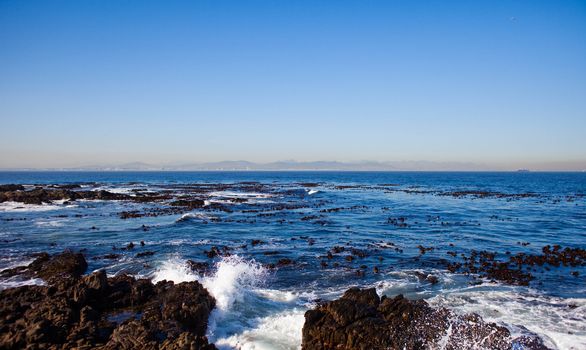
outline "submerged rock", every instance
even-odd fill
[[[476,348],[497,349],[510,349],[520,344],[523,349],[547,349],[539,337],[526,337],[514,339],[505,327],[483,321],[481,317],[475,314],[457,315],[444,308],[432,308],[424,300],[409,300],[400,295],[393,298],[379,297],[374,288],[366,289],[350,288],[340,299],[328,302],[306,312],[302,343],[302,349],[398,349],[431,349],[435,348],[456,349]]]
[[[48,278],[49,286],[26,286],[0,291],[0,349],[47,349],[91,349],[215,349],[205,336],[209,314],[215,305],[215,299],[197,282],[185,282],[177,284],[165,280],[154,285],[148,280],[137,280],[125,274],[108,278],[103,270],[84,276],[79,272],[86,269],[85,259],[73,253],[65,253],[51,257],[44,255],[27,267],[31,271],[41,271],[43,278]]]

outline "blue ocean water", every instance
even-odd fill
[[[195,195],[206,201],[206,206],[188,212],[122,219],[120,213],[126,211],[147,212],[168,207],[168,203],[138,203],[131,201],[78,201],[37,205],[0,202],[0,270],[31,261],[30,254],[43,251],[54,253],[67,249],[84,250],[90,270],[106,269],[109,274],[126,273],[155,280],[170,279],[177,281],[200,280],[219,302],[207,333],[220,348],[290,349],[300,346],[304,312],[319,300],[336,298],[350,286],[376,287],[380,294],[394,295],[401,293],[411,298],[424,298],[434,306],[444,306],[459,312],[477,312],[486,319],[506,325],[514,333],[532,332],[541,335],[549,346],[561,349],[586,349],[586,268],[582,266],[539,269],[529,286],[513,286],[486,280],[480,284],[473,276],[446,271],[445,260],[456,259],[447,252],[469,255],[473,250],[488,250],[503,258],[519,253],[540,254],[545,244],[586,249],[586,173],[352,172],[0,172],[0,184],[82,184],[85,188],[132,194],[138,191],[166,191],[176,196]],[[200,274],[186,266],[187,259],[211,264],[207,272]],[[212,246],[229,248],[229,255],[207,258]],[[0,281],[2,287],[41,282],[13,279]],[[208,184],[226,184],[221,188],[212,186],[208,192],[200,189]],[[438,278],[438,284],[421,277],[429,274]],[[346,249],[327,257],[337,245]],[[135,248],[121,251],[129,242],[135,242]],[[137,257],[139,253],[149,251],[155,254]],[[422,254],[419,245],[432,249]],[[105,259],[107,254],[117,254],[115,258]]]

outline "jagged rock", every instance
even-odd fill
[[[0,203],[8,201],[18,202],[26,204],[34,204],[39,205],[45,203],[50,203],[56,200],[65,200],[72,201],[77,199],[102,200],[138,200],[140,197],[134,197],[124,194],[113,193],[105,190],[95,191],[76,191],[66,188],[61,188],[39,187],[27,191],[23,186],[17,185],[7,185],[0,188]],[[147,196],[147,201],[157,199]]]
[[[74,253],[70,251],[65,251],[65,252],[49,257],[46,255],[41,255],[31,263],[28,267],[29,270],[34,272],[35,276],[39,277],[50,283],[71,278],[75,279],[80,277],[87,270],[87,263],[82,253]]]
[[[4,185],[0,185],[0,192],[15,191],[21,191],[25,190],[24,186],[16,184],[8,184]]]
[[[148,280],[137,280],[126,274],[108,278],[104,270],[81,277],[81,271],[87,268],[83,255],[65,252],[54,256],[42,254],[26,269],[43,276],[53,282],[48,286],[26,286],[0,291],[0,349],[151,349],[197,349],[212,350],[216,347],[210,344],[205,336],[209,314],[215,306],[215,301],[199,282],[186,282],[177,284],[165,280],[154,285]]]
[[[207,273],[210,267],[210,264],[206,262],[197,261],[191,260],[187,260],[186,265],[193,271],[198,273],[199,274],[203,274]]]
[[[206,350],[216,350],[216,347],[212,344],[208,344],[206,337],[202,337],[196,336],[192,333],[186,332],[182,332],[177,338],[173,339],[167,339],[160,347],[161,350],[193,350],[197,349]]]
[[[87,263],[82,253],[74,253],[70,251],[65,251],[62,253],[51,256],[46,253],[34,254],[35,260],[27,266],[20,266],[4,270],[0,273],[0,277],[11,277],[17,275],[21,275],[28,278],[41,278],[50,284],[59,284],[68,283],[80,277],[87,270]]]
[[[302,349],[335,349],[339,350],[352,349],[425,349],[440,348],[440,343],[445,345],[444,349],[461,349],[473,347],[496,349],[511,349],[513,343],[523,344],[524,349],[546,349],[540,339],[530,337],[524,340],[512,339],[509,331],[504,327],[483,321],[481,317],[475,314],[460,316],[444,308],[433,309],[423,300],[411,301],[400,295],[393,298],[379,297],[374,288],[361,290],[357,288],[351,288],[339,299],[326,303],[306,312],[302,344]]]

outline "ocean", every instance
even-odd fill
[[[131,197],[143,194],[162,194],[158,201],[96,200],[55,201],[41,204],[0,203],[0,270],[32,262],[31,254],[41,252],[57,253],[67,249],[84,252],[91,271],[105,269],[109,275],[124,273],[153,280],[200,281],[218,301],[208,328],[209,339],[222,349],[297,349],[300,345],[305,311],[322,301],[335,299],[351,286],[375,287],[380,294],[427,300],[432,306],[443,306],[460,313],[477,312],[483,319],[505,325],[514,334],[534,333],[542,337],[546,345],[559,349],[586,349],[586,266],[531,265],[529,283],[516,283],[453,265],[467,261],[481,251],[494,253],[497,260],[506,262],[513,256],[539,256],[547,245],[553,249],[586,248],[586,173],[484,172],[91,172],[0,172],[0,184],[23,184],[28,187],[69,184],[73,190],[102,190]],[[0,288],[43,283],[40,279],[0,278]],[[176,206],[172,201],[200,199],[202,205]]]

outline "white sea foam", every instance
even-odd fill
[[[246,260],[236,255],[224,258],[216,264],[216,271],[211,277],[205,278],[201,281],[208,291],[213,295],[217,302],[217,307],[219,311],[224,312],[228,311],[235,302],[242,301],[244,296],[247,291],[262,284],[267,276],[268,272],[264,267],[253,260]]]
[[[258,349],[279,348],[276,344],[290,344],[281,348],[287,349],[298,347],[300,343],[300,334],[303,322],[298,320],[304,313],[290,310],[283,314],[271,316],[266,315],[278,303],[285,303],[293,307],[297,296],[293,293],[261,288],[268,275],[268,271],[259,263],[234,255],[229,257],[225,257],[216,264],[214,273],[209,276],[200,276],[190,270],[182,259],[178,256],[173,256],[162,263],[151,277],[154,283],[164,280],[171,280],[177,283],[181,282],[198,280],[216,300],[216,307],[210,316],[208,328],[208,337],[222,347],[229,347],[237,342],[244,349]],[[291,319],[297,320],[292,324]]]
[[[295,301],[299,298],[297,294],[290,291],[285,291],[270,289],[257,289],[256,291],[257,295],[273,301],[285,303],[290,303]]]
[[[65,219],[53,219],[55,220],[47,219],[37,219],[39,220],[35,220],[35,225],[39,227],[61,227],[65,225],[69,220]]]
[[[311,189],[312,190],[308,190],[307,194],[310,195],[316,194],[320,192],[321,191],[317,190]]]
[[[586,299],[565,299],[548,296],[533,291],[506,287],[497,287],[491,290],[481,286],[468,288],[458,291],[443,293],[429,300],[430,304],[437,306],[443,306],[460,313],[468,313],[473,312],[478,314],[488,321],[504,324],[511,330],[514,336],[523,335],[528,330],[542,337],[547,346],[559,349],[586,349]]]
[[[190,270],[179,256],[175,256],[161,263],[153,276],[153,283],[166,279],[178,282],[199,280],[217,301],[217,306],[209,318],[208,337],[221,349],[296,349],[300,347],[304,312],[310,305],[309,298],[292,291],[263,288],[269,272],[258,263],[235,256],[224,258],[215,265],[215,273],[210,276],[200,276]],[[515,336],[534,332],[542,337],[548,346],[559,349],[586,349],[586,299],[566,299],[550,297],[524,289],[477,286],[457,289],[452,286],[451,290],[441,289],[436,296],[427,299],[432,306],[444,306],[458,313],[476,312],[486,320],[507,326]],[[379,294],[395,295],[402,293],[412,298],[429,298],[429,294],[419,294],[417,285],[422,285],[413,278],[413,274],[408,272],[394,272],[393,278],[376,284]],[[330,300],[339,297],[346,288],[337,288],[329,293],[323,289],[319,296]]]
[[[39,205],[31,204],[27,204],[16,202],[4,202],[0,204],[0,212],[36,212],[57,210],[62,209],[66,207],[72,207],[70,206],[65,206],[53,204],[43,204]]]
[[[103,187],[98,187],[93,190],[98,191],[104,190],[107,191],[111,193],[119,194],[136,195],[135,191],[134,193],[133,191],[134,187],[117,187],[101,186]]]
[[[217,309],[223,312],[228,311],[234,302],[241,301],[245,293],[252,288],[261,284],[267,276],[268,272],[263,266],[252,260],[246,260],[236,255],[224,258],[216,264],[214,274],[206,277],[202,277],[191,271],[186,264],[184,260],[177,256],[175,256],[161,263],[152,276],[153,283],[165,280],[173,281],[177,283],[197,280],[203,284],[204,286],[216,300],[216,305]]]
[[[217,204],[238,205],[243,204],[233,200],[237,199],[247,199],[246,204],[263,204],[274,203],[274,201],[268,199],[276,196],[272,194],[251,192],[222,191],[209,192],[209,198],[204,201],[204,205],[207,206],[211,204]]]
[[[189,212],[191,213],[187,213],[183,214],[178,220],[177,218],[176,222],[190,221],[188,220],[197,219],[204,220],[206,221],[215,219],[215,217],[213,216],[198,212]]]
[[[232,198],[269,198],[274,197],[274,195],[265,193],[246,192],[224,191],[217,191],[215,192],[211,192],[209,195],[213,197]]]
[[[28,285],[46,285],[45,281],[41,279],[37,278],[27,279],[23,279],[17,276],[1,280],[0,283],[0,290]]]
[[[42,279],[34,278],[24,278],[20,275],[10,277],[1,279],[0,282],[0,290],[4,289],[9,288],[17,287],[27,285],[45,285],[45,283]],[[10,269],[23,266],[27,266],[35,260],[33,259],[24,259],[21,257],[5,257],[2,263],[2,268],[0,268],[0,272]]]
[[[5,271],[3,270],[11,269],[16,267],[27,266],[35,260],[36,259],[23,259],[22,257],[18,256],[9,256],[3,258],[2,263],[3,266],[0,268],[0,272]]]
[[[304,309],[294,309],[277,313],[270,316],[258,318],[254,320],[255,325],[251,328],[225,338],[215,339],[215,345],[220,349],[262,350],[285,349],[301,349],[301,332],[304,322]]]
[[[172,281],[176,283],[194,281],[198,279],[197,275],[189,269],[185,261],[178,256],[174,256],[169,259],[162,262],[161,265],[157,268],[152,276],[152,282],[156,283],[163,280]]]
[[[158,242],[154,243],[157,244],[167,244],[175,246],[192,245],[196,246],[210,244],[211,242],[210,240],[206,239],[195,240],[183,239],[174,239],[172,240],[165,240]]]
[[[507,327],[512,333],[513,337],[530,334],[537,334],[542,338],[547,346],[556,349],[586,349],[586,298],[567,299],[548,296],[536,291],[527,288],[495,285],[466,286],[461,279],[464,276],[434,272],[440,279],[439,289],[433,290],[421,288],[421,282],[413,275],[413,271],[397,271],[389,274],[390,279],[373,284],[379,293],[391,296],[402,294],[411,299],[425,298],[431,305],[436,307],[443,306],[459,314],[470,313],[477,313],[487,321],[498,323]]]

